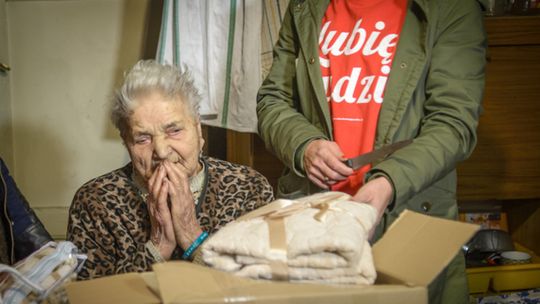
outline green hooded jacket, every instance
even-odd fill
[[[374,164],[366,179],[378,174],[387,175],[394,187],[394,200],[385,215],[375,238],[405,209],[446,218],[457,218],[456,189],[456,165],[470,155],[477,141],[476,132],[483,97],[486,44],[482,13],[475,0],[410,0],[386,88],[377,126],[375,149],[387,144],[407,139],[414,139],[413,143],[395,152],[385,159]],[[279,39],[274,48],[273,65],[258,94],[257,108],[259,133],[266,145],[287,167],[279,180],[277,196],[292,198],[320,191],[305,175],[303,167],[303,150],[307,142],[316,138],[333,140],[331,119],[320,70],[318,42],[322,19],[329,1],[291,0],[282,24]]]

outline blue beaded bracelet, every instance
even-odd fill
[[[182,256],[183,261],[184,260],[188,260],[196,249],[200,246],[203,241],[208,237],[208,233],[205,231],[203,231],[193,243],[187,248]]]

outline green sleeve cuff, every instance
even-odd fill
[[[304,156],[305,150],[310,142],[311,142],[318,139],[322,139],[327,140],[326,138],[322,137],[311,137],[301,144],[295,152],[294,157],[294,165],[293,169],[296,174],[297,175],[301,177],[306,177],[306,175],[304,165]]]

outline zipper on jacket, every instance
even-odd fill
[[[8,241],[10,246],[10,263],[13,263],[15,260],[15,254],[14,250],[15,248],[12,223],[9,217],[7,207],[8,209],[8,205],[7,198],[8,190],[7,185],[4,178],[2,174],[0,172],[0,178],[5,191],[4,192],[4,199],[3,197],[4,207],[3,214],[7,224],[7,228],[9,231],[10,240]]]

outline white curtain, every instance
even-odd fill
[[[186,65],[191,71],[203,98],[201,106],[201,118],[203,124],[227,128],[243,132],[257,132],[256,105],[256,95],[262,80],[261,67],[261,30],[264,2],[260,0],[164,0],[161,32],[157,55],[157,60],[162,63],[170,63],[182,66]]]

